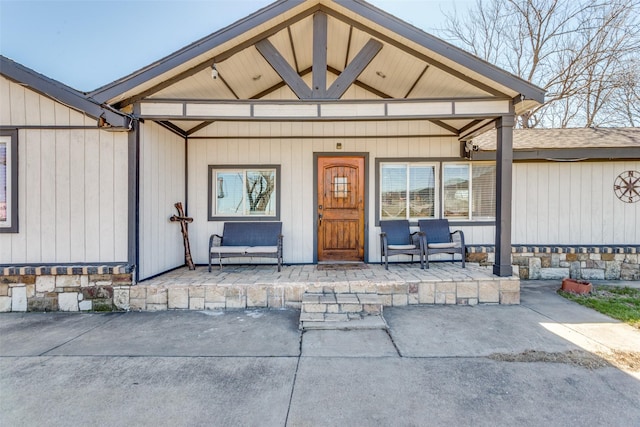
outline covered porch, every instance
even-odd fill
[[[150,311],[173,309],[207,310],[238,309],[263,307],[267,308],[300,308],[303,293],[374,294],[379,295],[383,306],[402,306],[420,304],[476,305],[481,304],[520,304],[520,280],[517,276],[499,277],[494,275],[491,266],[482,266],[476,263],[468,263],[466,268],[462,269],[458,263],[436,262],[431,264],[429,269],[422,270],[417,263],[393,263],[387,271],[381,264],[302,264],[285,266],[280,273],[273,265],[224,265],[221,270],[218,266],[210,274],[205,266],[198,266],[192,271],[182,267],[138,283],[130,287],[129,309]]]
[[[297,265],[339,261],[379,262],[380,220],[407,219],[414,228],[420,218],[449,219],[465,232],[468,244],[496,246],[492,274],[508,279],[512,276],[511,251],[512,130],[516,117],[544,101],[544,90],[499,69],[362,1],[280,0],[228,27],[220,30],[139,71],[89,93],[92,99],[138,118],[129,132],[129,229],[128,264],[135,265],[134,282],[142,282],[183,264],[179,230],[167,220],[176,201],[183,202],[185,214],[194,220],[189,226],[193,262],[207,263],[209,235],[223,233],[225,221],[277,221],[282,223],[284,262]],[[473,138],[495,127],[496,157],[485,165],[472,161]],[[473,167],[489,169],[486,190],[473,185]],[[442,303],[481,299],[455,291]],[[291,283],[307,283],[297,276],[286,280]],[[408,278],[387,279],[406,284]],[[147,293],[139,299],[147,306]],[[487,301],[501,302],[499,296]]]

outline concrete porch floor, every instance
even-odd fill
[[[358,268],[351,265],[286,265],[279,273],[274,265],[224,265],[221,270],[217,265],[209,274],[207,266],[197,266],[193,272],[183,267],[131,286],[129,297],[129,309],[145,311],[176,309],[204,310],[209,309],[239,309],[255,307],[286,308],[300,308],[304,292],[345,293],[372,293],[380,295],[384,306],[403,306],[417,304],[436,304],[465,305],[488,304],[520,304],[520,280],[517,276],[507,277],[497,277],[492,274],[492,268],[470,263],[463,269],[459,263],[431,263],[429,269],[421,270],[418,263],[393,263],[387,271],[381,264],[363,264]]]

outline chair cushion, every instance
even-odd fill
[[[456,247],[456,243],[452,242],[448,243],[430,243],[426,246],[428,246],[428,248],[439,249],[450,248],[454,248]]]
[[[214,246],[212,247],[211,248],[211,253],[219,254],[220,253],[236,253],[243,254],[247,252],[248,246]]]
[[[416,245],[388,245],[388,249],[393,250],[406,250],[415,249],[417,248]]]
[[[277,253],[278,250],[278,246],[253,246],[247,248],[246,253]]]

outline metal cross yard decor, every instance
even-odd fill
[[[178,211],[178,215],[174,215],[169,218],[171,222],[180,222],[185,252],[185,258],[186,264],[190,270],[195,270],[195,267],[193,263],[190,248],[188,233],[188,229],[187,224],[193,222],[193,218],[185,216],[181,202],[179,202],[174,205]]]

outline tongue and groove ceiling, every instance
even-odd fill
[[[308,1],[282,0],[135,73],[91,93],[96,100],[122,109],[138,101],[157,100],[229,101],[238,100],[280,100],[445,99],[519,99],[526,92],[525,100],[515,104],[517,112],[541,101],[542,90],[433,37],[360,0],[322,0]],[[474,124],[481,125],[482,120],[445,118],[436,121],[445,133],[455,134]],[[208,123],[181,119],[171,120],[171,125],[187,133]],[[214,63],[218,73],[217,79],[212,78],[211,67]]]
[[[435,98],[489,96],[492,95],[457,77],[452,76],[393,46],[382,42],[382,48],[353,83],[369,91],[372,96],[388,98]],[[211,69],[208,67],[157,92],[149,95],[150,99],[259,99],[281,88],[286,88],[280,92],[287,99],[296,99],[293,92],[254,45],[243,50],[222,62],[215,62],[220,76],[215,81],[211,76]],[[313,18],[311,16],[285,28],[267,39],[286,61],[310,87],[312,79],[313,51]],[[366,33],[330,16],[327,21],[327,84],[332,84],[340,74],[369,40],[377,40]],[[344,94],[342,99],[355,99],[353,91]]]

